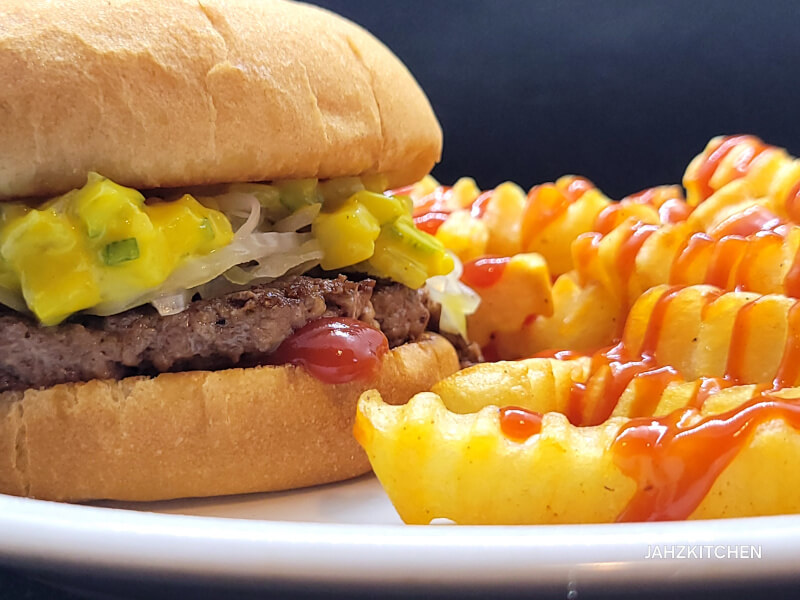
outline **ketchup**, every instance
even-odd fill
[[[658,208],[659,218],[662,223],[668,223],[672,224],[682,222],[688,218],[692,211],[690,206],[683,200],[679,198],[672,198],[667,200]]]
[[[707,235],[703,233],[694,233],[686,239],[683,246],[673,261],[670,271],[669,284],[690,284],[693,280],[698,278],[698,273],[692,273],[693,267],[698,264],[704,259],[708,259],[713,251],[714,245],[714,241]]]
[[[461,279],[466,285],[475,288],[485,288],[490,287],[498,282],[502,276],[511,257],[485,257],[468,262],[463,265],[463,271]]]
[[[746,237],[761,232],[773,232],[783,223],[777,215],[768,209],[759,205],[754,205],[746,209],[731,216],[712,229],[709,233],[713,239],[720,239],[726,236],[737,236]]]
[[[739,144],[750,142],[753,146],[751,150],[743,154],[734,166],[737,178],[743,177],[753,160],[762,152],[768,148],[763,142],[754,136],[746,135],[726,136],[702,161],[692,179],[697,185],[701,201],[707,199],[714,191],[709,183],[721,161]]]
[[[798,369],[800,366],[800,301],[793,304],[789,310],[787,317],[788,324],[787,331],[787,336],[784,348],[784,352],[773,382],[773,389],[779,389],[785,387],[792,387],[798,384]]]
[[[500,427],[505,436],[514,441],[524,441],[536,434],[540,433],[542,425],[542,414],[522,408],[512,406],[500,408]]]
[[[800,429],[800,401],[772,397],[770,392],[798,383],[800,362],[800,300],[791,306],[788,316],[788,331],[782,358],[772,383],[757,386],[750,400],[738,407],[720,414],[701,417],[699,411],[709,397],[733,385],[748,383],[744,349],[749,333],[756,325],[755,312],[759,299],[741,306],[734,321],[725,374],[720,378],[703,378],[697,381],[685,408],[664,416],[652,417],[668,385],[684,381],[680,372],[658,360],[658,347],[668,320],[670,307],[684,288],[677,285],[664,291],[653,305],[640,345],[621,343],[593,353],[587,381],[572,383],[564,412],[574,426],[598,425],[609,418],[625,390],[629,395],[631,419],[620,429],[611,445],[613,459],[618,468],[636,483],[636,491],[617,521],[648,521],[686,519],[696,510],[720,475],[747,443],[758,425],[771,419],[782,419],[791,427]],[[542,418],[539,414],[515,407],[501,409],[501,431],[511,440],[524,440],[540,432]],[[566,360],[578,358],[579,352],[542,351],[536,356]],[[721,290],[711,290],[703,296],[702,313],[722,294]]]
[[[448,201],[452,193],[452,188],[448,186],[439,186],[426,196],[421,199],[414,207],[412,216],[416,217],[433,212],[449,213],[451,210],[448,205]]]
[[[493,196],[494,190],[490,190],[482,193],[474,200],[471,206],[471,216],[479,219],[483,217],[488,207],[489,202]]]
[[[448,218],[453,211],[449,201],[452,194],[452,188],[448,186],[439,186],[432,192],[420,200],[414,208],[413,213],[413,220],[418,229],[435,236],[439,228]],[[484,216],[494,192],[494,189],[481,193],[469,206],[471,217],[480,219]]]
[[[648,225],[641,222],[637,222],[630,228],[625,239],[621,244],[617,264],[623,289],[627,295],[630,280],[635,268],[636,258],[643,245],[646,241],[659,227],[655,225]]]
[[[270,357],[270,364],[290,364],[304,367],[315,377],[324,382],[334,384],[369,378],[378,370],[382,358],[389,350],[387,339],[382,332],[354,319],[339,317],[323,317],[310,322],[290,335]]]
[[[588,191],[595,187],[591,182],[581,177],[572,177],[565,181],[560,180],[559,185],[552,183],[547,183],[535,186],[529,191],[526,206],[523,212],[520,234],[523,248],[528,248],[544,230],[565,214],[571,205],[577,201]]]
[[[435,235],[438,230],[447,219],[449,217],[449,213],[443,212],[429,212],[413,218],[415,226],[420,230],[431,235]]]
[[[620,202],[614,202],[600,211],[595,219],[593,226],[593,231],[606,235],[621,223],[619,214],[625,206]]]
[[[761,395],[736,408],[722,414],[709,416],[690,424],[697,411],[691,408],[677,411],[664,417],[634,418],[623,426],[612,445],[614,461],[621,471],[636,481],[637,489],[629,503],[617,518],[617,522],[678,520],[688,518],[704,499],[718,477],[746,444],[759,424],[772,418],[780,418],[796,429],[800,427],[800,404],[790,400],[784,400]]]

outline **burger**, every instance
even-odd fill
[[[464,315],[475,308],[475,296],[458,281],[458,263],[436,239],[414,228],[408,198],[387,191],[415,182],[432,168],[441,153],[441,130],[425,96],[402,63],[367,31],[320,8],[279,0],[11,0],[0,9],[0,493],[69,501],[92,499],[149,500],[288,489],[345,479],[366,472],[370,464],[351,434],[358,394],[374,387],[390,402],[401,403],[478,356],[464,340]]]

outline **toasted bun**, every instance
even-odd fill
[[[88,171],[96,171],[122,184],[140,189],[304,177],[326,178],[379,172],[388,176],[391,187],[415,181],[429,171],[441,153],[441,131],[427,99],[407,69],[387,48],[359,26],[319,8],[278,0],[74,0],[65,3],[42,0],[9,0],[0,7],[0,199],[58,194],[83,184]]]
[[[360,392],[375,387],[388,402],[401,403],[459,369],[453,346],[439,336],[431,335],[419,341],[395,348],[383,361],[379,372],[372,380],[336,385],[324,384],[296,366],[271,366],[210,372],[168,373],[153,378],[135,377],[117,381],[94,381],[78,384],[64,384],[40,391],[10,392],[0,395],[0,492],[53,500],[117,499],[138,501],[280,490],[341,480],[367,472],[370,464],[351,433]]]

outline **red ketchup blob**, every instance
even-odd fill
[[[378,370],[382,358],[389,350],[387,339],[382,332],[354,319],[337,317],[324,317],[312,321],[296,331],[282,343],[270,357],[270,364],[290,364],[303,367],[319,380],[330,384],[344,383],[359,379],[366,379]]]
[[[540,433],[542,424],[542,414],[522,408],[510,406],[500,409],[500,424],[501,430],[506,437],[514,441],[522,442],[536,434]]]
[[[498,282],[502,276],[511,257],[486,257],[470,261],[464,264],[461,279],[465,284],[471,287],[482,288],[490,287]]]

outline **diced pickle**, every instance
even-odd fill
[[[0,206],[0,295],[30,309],[44,324],[56,324],[74,312],[105,304],[122,305],[152,289],[157,289],[186,259],[211,253],[234,240],[231,223],[223,213],[203,205],[189,194],[172,201],[145,200],[141,193],[92,173],[85,186],[48,201],[36,210],[19,202]],[[353,267],[418,288],[431,276],[449,273],[454,265],[441,242],[415,228],[411,219],[412,201],[406,196],[385,196],[386,178],[379,175],[340,178],[319,182],[315,179],[289,180],[274,184],[239,183],[227,185],[225,192],[251,194],[261,204],[262,223],[271,226],[321,202],[321,210],[312,221],[311,231],[324,252],[321,267],[331,270]],[[213,196],[209,204],[216,207]]]
[[[171,254],[176,258],[181,258],[194,253],[204,254],[231,241],[233,234],[229,221],[221,213],[206,208],[190,195],[186,194],[177,200],[168,202],[156,202],[145,207],[145,213],[155,228],[164,234]]]
[[[125,238],[129,228],[146,227],[143,221],[147,219],[141,210],[144,205],[144,197],[136,190],[121,186],[96,174],[91,174],[86,185],[48,203],[54,210],[61,210],[65,207],[82,221],[86,228],[86,235],[91,239],[109,237],[113,239]]]
[[[7,263],[20,277],[21,289],[26,303],[44,325],[57,324],[71,313],[97,303],[101,296],[92,274],[92,254],[83,242],[84,238],[72,223],[52,209],[31,211],[5,228],[0,252]]]
[[[307,205],[321,202],[322,198],[318,184],[318,180],[314,178],[305,179],[285,180],[274,185],[279,189],[281,203],[293,212]]]
[[[391,278],[413,288],[420,288],[430,276],[449,274],[453,267],[453,261],[441,243],[431,236],[415,228],[410,217],[401,217],[391,224],[383,227],[380,235],[376,241],[374,254],[367,263],[369,272],[377,276]]]
[[[342,177],[320,182],[319,187],[326,207],[333,209],[341,205],[352,196],[362,191],[366,188],[358,177]]]
[[[377,193],[382,193],[388,188],[388,182],[386,176],[379,174],[369,174],[361,177],[361,182],[366,190]]]
[[[381,231],[379,221],[363,206],[350,197],[338,210],[330,211],[325,208],[315,217],[312,227],[312,233],[321,244],[324,254],[320,266],[329,270],[343,268],[368,259],[374,252],[374,243]]]
[[[354,199],[368,209],[372,215],[376,217],[381,225],[390,223],[403,216],[410,216],[410,211],[402,200],[394,197],[367,191],[361,191],[354,195]]]
[[[275,222],[288,216],[292,212],[281,201],[281,193],[279,189],[273,185],[257,183],[235,183],[228,186],[227,191],[237,193],[241,193],[252,194],[258,201],[261,206],[263,213],[269,221]]]
[[[414,206],[414,202],[411,196],[402,194],[394,195],[392,197],[402,202],[405,207],[406,212],[410,215],[413,213]]]

